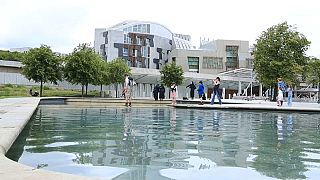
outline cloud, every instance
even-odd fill
[[[192,36],[193,44],[199,46],[199,37],[206,37],[212,39],[223,39],[246,40],[253,44],[260,34],[268,28],[272,26],[286,21],[290,24],[297,26],[299,32],[305,35],[312,43],[308,54],[315,56],[320,57],[318,50],[320,48],[319,31],[320,24],[313,21],[320,18],[320,13],[317,9],[317,0],[312,0],[304,1],[302,6],[300,0],[270,0],[266,1],[246,0],[241,1],[237,0],[222,1],[202,0],[181,2],[181,1],[164,0],[160,1],[144,0],[138,0],[134,1],[130,0],[115,1],[95,0],[54,0],[5,0],[1,2],[0,11],[0,48],[8,48],[29,46],[33,47],[38,46],[43,43],[51,46],[55,51],[66,52],[71,52],[73,48],[79,44],[84,42],[93,43],[94,39],[94,28],[107,28],[125,20],[144,20],[157,22],[164,25],[175,33],[188,34]]]

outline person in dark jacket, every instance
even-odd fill
[[[193,81],[192,80],[191,85],[190,83],[187,87],[186,85],[186,88],[190,88],[190,96],[193,101],[194,97],[194,91],[196,88],[196,87]]]
[[[200,81],[198,87],[198,89],[197,89],[200,100],[200,103],[198,104],[203,105],[203,100],[205,95],[204,92],[204,86],[202,81]]]
[[[159,89],[160,87],[158,83],[154,88],[153,91],[153,96],[156,101],[158,100],[159,93]]]
[[[219,89],[220,83],[220,79],[218,76],[217,78],[213,80],[213,86],[214,84],[213,91],[213,96],[211,100],[211,105],[213,105],[215,100],[215,96],[217,96],[220,106],[222,104],[221,99],[221,95],[219,91],[220,91]]]
[[[165,97],[165,89],[162,83],[161,86],[159,88],[159,98],[161,102]]]

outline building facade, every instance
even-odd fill
[[[181,65],[185,74],[185,81],[178,89],[180,98],[184,96],[188,96],[188,90],[184,87],[191,81],[197,82],[201,80],[209,87],[212,86],[212,78],[218,76],[224,77],[222,73],[242,68],[252,68],[252,58],[250,54],[249,45],[249,41],[233,40],[201,40],[199,49],[191,45],[191,36],[189,35],[174,33],[166,27],[158,23],[146,21],[125,21],[108,28],[99,28],[95,29],[95,38],[94,45],[95,51],[101,55],[106,61],[110,61],[116,58],[121,58],[126,60],[128,65],[132,70],[134,78],[138,79],[138,92],[143,91],[139,96],[142,94],[151,94],[152,89],[155,85],[160,83],[160,72],[154,72],[149,74],[143,69],[156,70],[160,70],[166,63],[175,61],[177,65]],[[223,88],[231,89],[239,92],[250,84],[253,80],[249,77],[240,85],[237,83],[240,77],[223,79]],[[211,94],[208,88],[207,93]]]

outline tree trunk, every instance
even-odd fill
[[[118,96],[118,84],[115,84],[116,90],[116,99]]]
[[[86,85],[86,97],[87,95],[88,84],[88,82]]]
[[[42,93],[43,85],[43,81],[41,79],[40,84],[40,97],[42,97]]]
[[[82,96],[83,98],[84,90],[84,85],[82,83]]]
[[[320,83],[318,81],[318,104],[320,104],[320,85],[319,87]]]
[[[100,97],[104,97],[103,94],[103,85],[101,83],[100,88]]]
[[[275,103],[277,95],[278,91],[277,90],[278,88],[277,87],[273,87],[274,92],[273,93],[272,101],[274,101]]]

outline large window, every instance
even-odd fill
[[[189,72],[199,72],[199,57],[188,57],[188,60]]]
[[[226,70],[233,69],[239,68],[238,67],[238,46],[226,46]]]
[[[223,69],[223,58],[221,57],[203,57],[203,61],[202,68],[205,69]]]
[[[123,29],[123,30],[125,33],[132,32],[146,33],[150,33],[150,24],[136,24],[138,25],[131,26]]]

